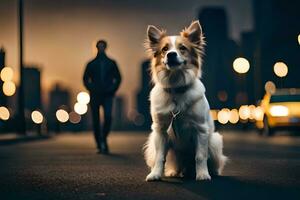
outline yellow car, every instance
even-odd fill
[[[261,134],[270,136],[274,134],[275,130],[280,129],[300,128],[300,89],[290,88],[292,89],[280,89],[276,90],[276,92],[272,94],[268,93],[266,94],[261,102],[261,106],[264,111],[264,116],[262,121],[257,121],[256,123],[257,127],[261,130]]]

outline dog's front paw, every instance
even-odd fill
[[[165,172],[165,176],[168,177],[175,177],[179,176],[178,172],[174,170],[168,170]]]
[[[147,175],[146,180],[146,181],[150,182],[148,181],[156,181],[161,179],[161,174],[160,173],[152,172],[151,173]]]
[[[201,172],[197,173],[196,178],[197,181],[206,180],[211,180],[211,176],[209,175],[208,171],[204,172]]]

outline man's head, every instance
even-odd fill
[[[99,53],[104,53],[107,47],[107,42],[104,40],[99,40],[96,45],[97,49]]]

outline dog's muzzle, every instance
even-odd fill
[[[167,57],[167,61],[166,65],[167,64],[169,68],[174,68],[179,66],[184,62],[182,62],[178,60],[178,56],[176,52],[170,52],[166,55]]]

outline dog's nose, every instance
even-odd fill
[[[177,59],[177,53],[173,51],[174,52],[169,52],[167,55],[167,59],[170,61],[176,61]]]

